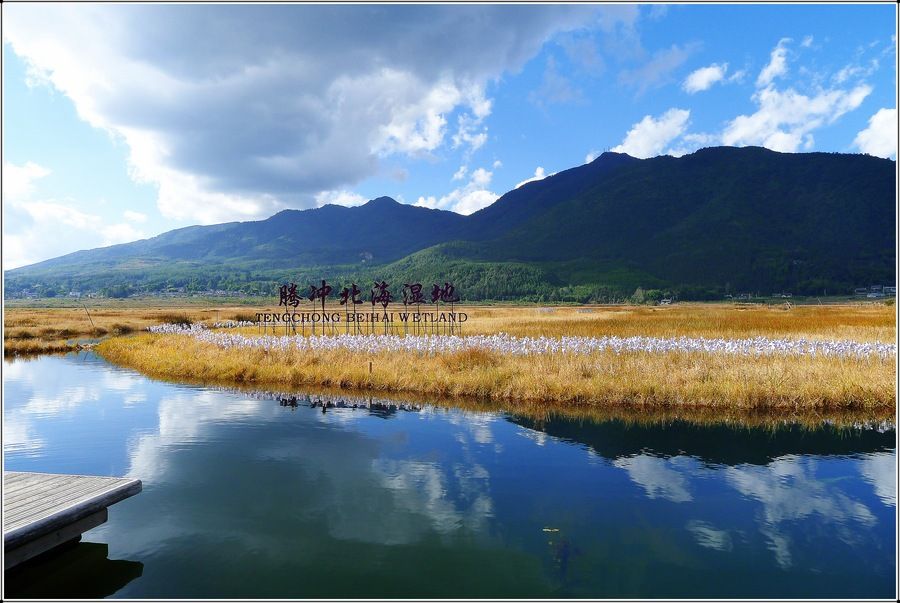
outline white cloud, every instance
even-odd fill
[[[364,95],[366,91],[384,86],[391,89],[384,92],[391,98],[384,108],[401,99],[400,107],[394,109],[390,121],[378,128],[371,145],[372,149],[379,154],[403,153],[409,155],[416,155],[435,150],[444,141],[446,126],[446,116],[462,101],[463,93],[453,81],[445,79],[428,88],[409,75],[391,70],[365,78],[364,83],[344,82],[347,91],[355,95]],[[397,91],[407,91],[408,98],[398,99]],[[456,146],[465,140],[458,140]]]
[[[705,133],[690,133],[682,136],[677,146],[672,147],[665,151],[665,154],[676,157],[680,157],[686,154],[691,153],[703,147],[715,145],[720,141],[717,135]]]
[[[12,269],[81,249],[87,234],[97,244],[104,246],[144,238],[144,234],[127,222],[109,224],[101,216],[78,209],[70,200],[35,199],[35,182],[51,173],[49,169],[31,162],[20,165],[5,163],[3,167],[3,200],[6,219],[25,226],[15,228],[14,232],[9,230],[9,221],[4,225],[3,242],[3,269]]]
[[[26,62],[30,79],[47,83],[71,99],[81,119],[127,143],[131,177],[158,186],[158,206],[163,216],[206,223],[263,217],[285,207],[314,206],[317,193],[347,188],[376,173],[381,159],[391,154],[426,158],[448,143],[473,151],[488,141],[484,120],[490,115],[491,101],[485,94],[486,85],[506,72],[520,69],[556,33],[578,29],[603,17],[609,26],[633,18],[616,7],[576,6],[268,6],[98,5],[16,5],[4,11],[4,40]]]
[[[468,167],[465,165],[461,165],[457,171],[456,171],[452,177],[452,181],[460,180],[464,179],[467,173]]]
[[[873,89],[867,85],[861,85],[849,90],[835,89],[820,91],[817,95],[810,97],[791,89],[780,91],[770,85],[754,93],[752,98],[759,108],[754,114],[737,116],[726,125],[722,134],[722,143],[729,146],[760,145],[780,152],[795,152],[805,144],[809,145],[812,131],[824,125],[830,124],[846,113],[857,108]]]
[[[556,171],[550,174],[546,174],[545,169],[539,165],[535,170],[533,176],[518,183],[514,188],[518,189],[524,185],[536,181],[541,180],[549,176],[555,175]]]
[[[808,35],[803,38],[801,45],[802,47],[807,48],[811,47],[814,41],[814,37],[812,35]]]
[[[471,178],[472,183],[479,187],[484,187],[489,185],[491,181],[492,177],[492,172],[488,171],[483,168],[478,168],[472,173]]]
[[[791,87],[780,91],[772,80],[787,72],[786,45],[791,39],[783,38],[772,52],[770,61],[756,82],[766,84],[758,87],[750,99],[758,106],[756,112],[736,116],[727,122],[720,133],[685,133],[665,152],[676,157],[713,144],[722,144],[732,146],[757,145],[781,152],[809,151],[815,147],[814,130],[832,124],[843,115],[858,108],[872,91],[872,87],[863,81],[854,86],[823,88],[820,82],[828,80],[823,74],[816,74],[816,85],[812,94],[804,94]],[[882,156],[889,156],[896,153],[896,113],[892,123],[890,111],[885,109],[885,113],[875,116],[869,127],[858,134],[855,145],[861,149],[864,145]],[[871,75],[878,67],[877,60],[872,60],[867,68],[849,64],[832,76],[831,81],[838,84],[853,78]],[[726,79],[730,82],[743,75],[743,70]]]
[[[718,82],[723,80],[728,68],[728,63],[718,64],[713,64],[696,70],[690,74],[684,81],[682,86],[685,91],[691,94],[709,89],[713,85]]]
[[[885,158],[896,157],[898,144],[897,137],[898,126],[897,109],[882,108],[869,119],[868,127],[858,133],[854,140],[854,145],[864,153]]]
[[[859,64],[848,64],[832,76],[832,81],[836,84],[840,85],[851,79],[859,79],[867,77],[875,73],[878,69],[880,64],[877,58],[874,58],[869,61],[868,65],[864,66]]]
[[[484,119],[490,115],[492,105],[492,101],[484,96],[483,91],[476,88],[470,90],[470,96],[466,101],[467,106],[471,107],[471,113],[461,113],[457,119],[457,131],[452,138],[452,148],[467,146],[467,156],[482,147],[488,140],[487,128],[483,126]]]
[[[497,169],[503,166],[502,161],[498,160],[495,160],[492,165],[493,169]]]
[[[146,237],[143,232],[135,228],[132,224],[126,223],[118,223],[103,226],[100,230],[103,236],[103,245],[109,245],[134,241]]]
[[[106,246],[146,238],[146,234],[129,223],[107,223],[99,216],[86,213],[55,202],[31,202],[23,208],[31,218],[38,217],[31,224],[12,233],[4,233],[3,250],[3,268],[7,270],[27,265],[83,249],[85,238],[90,236],[95,243],[91,247]]]
[[[108,223],[100,216],[82,211],[61,203],[52,201],[30,201],[16,205],[16,209],[24,211],[32,220],[32,224],[11,235],[5,235],[4,250],[11,253],[10,258],[4,258],[4,268],[8,269],[65,254],[83,248],[84,235],[94,235],[95,246],[105,246],[133,241],[146,237],[145,233],[126,222],[118,223]]]
[[[45,177],[51,173],[49,169],[30,161],[21,166],[10,163],[4,163],[2,173],[2,192],[4,201],[9,202],[27,198],[33,193],[35,181]]]
[[[782,38],[771,52],[770,58],[770,62],[763,68],[758,76],[756,83],[758,87],[763,87],[769,85],[776,77],[780,77],[787,73],[787,50],[786,45],[792,40],[789,38]]]
[[[415,206],[434,208],[453,211],[464,215],[468,215],[493,203],[500,196],[489,190],[493,173],[483,168],[478,168],[472,172],[468,183],[439,198],[433,196],[419,197]]]
[[[36,223],[57,222],[73,228],[85,230],[94,230],[100,227],[102,220],[99,216],[86,213],[65,204],[48,201],[31,201],[18,204]]]
[[[598,156],[598,152],[593,150],[590,150],[585,157],[584,163],[587,164],[593,162]]]
[[[622,143],[612,149],[613,152],[626,153],[637,158],[646,158],[659,155],[668,144],[683,134],[687,128],[690,115],[690,110],[672,108],[657,118],[647,115],[630,129]]]
[[[122,213],[125,220],[137,223],[144,223],[148,219],[147,215],[143,213],[130,210],[126,210]]]
[[[341,190],[335,190],[331,191],[323,191],[315,195],[316,205],[320,207],[329,204],[350,207],[358,206],[366,203],[368,199],[361,195],[351,191]]]

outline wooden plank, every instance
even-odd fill
[[[29,521],[29,518],[35,519],[52,512],[59,508],[71,505],[83,498],[95,496],[107,490],[109,485],[104,483],[99,485],[93,484],[80,484],[76,482],[63,484],[51,491],[42,493],[28,498],[10,502],[10,512],[5,518],[6,525],[11,529],[23,521]]]
[[[3,500],[4,522],[4,550],[8,552],[33,541],[47,537],[43,542],[52,542],[55,533],[68,534],[72,531],[64,529],[91,516],[98,517],[108,506],[141,492],[141,480],[95,476],[64,475],[21,472],[4,472],[4,495]]]
[[[82,496],[101,492],[111,487],[129,481],[118,478],[103,478],[83,476],[64,476],[32,474],[26,480],[7,484],[5,489],[4,508],[7,513],[7,529],[9,525],[9,518],[22,511],[39,510],[40,506],[52,505],[56,501],[66,497]]]
[[[121,489],[130,485],[136,480],[82,476],[65,476],[33,474],[7,490],[8,495],[4,501],[5,519],[4,532],[6,541],[9,532],[13,532],[27,523],[35,522],[71,508],[99,502],[104,506],[122,499],[113,500]],[[28,492],[28,496],[22,496],[20,492]]]
[[[4,552],[4,569],[8,569],[63,544],[80,540],[82,533],[94,528],[108,520],[108,508],[103,509],[80,520],[32,540],[16,548]]]

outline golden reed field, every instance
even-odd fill
[[[583,355],[563,353],[517,356],[478,349],[429,355],[409,352],[371,353],[343,350],[283,351],[256,349],[225,349],[182,335],[146,333],[147,326],[163,323],[253,319],[264,308],[230,307],[136,307],[45,309],[7,308],[4,319],[4,355],[62,351],[95,343],[86,338],[102,338],[95,350],[112,362],[158,378],[277,388],[320,386],[340,389],[406,393],[502,402],[506,406],[564,405],[569,407],[696,408],[747,411],[813,412],[824,410],[878,410],[878,414],[893,413],[896,399],[896,359],[777,356],[748,356],[694,352],[600,352]],[[895,307],[882,304],[783,306],[741,306],[721,304],[680,304],[672,306],[518,307],[458,306],[469,315],[463,335],[502,333],[518,336],[621,336],[736,338],[763,337],[896,343]],[[256,327],[228,330],[254,336]]]

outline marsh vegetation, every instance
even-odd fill
[[[321,386],[350,390],[397,392],[500,401],[510,404],[641,405],[789,411],[823,409],[892,409],[895,404],[895,350],[886,356],[746,355],[696,351],[629,351],[607,350],[588,353],[507,354],[493,349],[460,349],[439,353],[338,347],[297,349],[291,346],[225,346],[183,334],[141,332],[127,337],[109,337],[96,346],[99,353],[111,361],[155,377],[170,379],[192,378],[219,384],[247,384],[276,387]],[[467,307],[466,336],[506,334],[518,338],[607,337],[703,338],[725,340],[761,338],[896,345],[894,307],[882,305],[784,306],[684,305],[665,307],[596,306],[586,307]],[[160,323],[203,323],[210,325],[221,320],[244,320],[254,313],[245,308],[187,308],[180,310],[135,310],[127,321],[121,312],[103,318],[141,329]],[[262,335],[255,326],[226,330],[250,340]]]

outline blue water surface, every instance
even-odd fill
[[[138,597],[893,597],[895,585],[895,432],[893,426],[753,428],[739,425],[700,426],[680,421],[646,425],[555,417],[539,420],[497,412],[478,412],[363,398],[298,395],[295,407],[273,396],[159,382],[110,365],[90,352],[3,363],[5,469],[134,477],[143,480],[143,492],[110,508],[109,522],[85,534],[84,541],[69,551],[7,573],[7,594]],[[364,406],[360,408],[315,407],[317,401]]]

